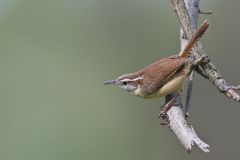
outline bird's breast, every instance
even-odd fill
[[[177,75],[171,80],[165,84],[158,90],[154,93],[150,95],[146,95],[145,98],[157,98],[162,97],[167,95],[178,91],[181,90],[184,83],[186,79],[186,76],[188,75],[182,74],[181,75]]]

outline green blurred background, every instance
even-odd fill
[[[189,121],[202,139],[210,144],[212,152],[205,154],[197,148],[189,155],[167,127],[159,125],[160,121],[157,117],[160,105],[164,100],[145,100],[132,96],[117,88],[103,86],[102,81],[115,78],[123,73],[131,72],[141,68],[161,57],[178,53],[179,49],[179,22],[168,0],[34,0],[0,0],[0,7],[0,113],[0,160],[127,160],[165,160],[180,159],[211,160],[240,159],[240,115],[240,109],[239,104],[228,99],[206,80],[199,76],[195,76],[191,113]],[[201,0],[200,6],[203,11],[213,10],[214,14],[210,16],[201,15],[200,21],[206,18],[210,20],[211,26],[202,41],[210,57],[226,79],[233,84],[238,84],[240,79],[239,72],[240,47],[239,42],[240,36],[239,1],[232,0],[226,1],[215,1]]]

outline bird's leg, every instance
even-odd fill
[[[166,118],[167,114],[166,114],[169,109],[175,104],[176,100],[176,96],[174,96],[171,100],[162,106],[160,108],[159,118],[163,119],[164,121],[167,117]]]

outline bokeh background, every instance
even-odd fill
[[[115,78],[123,73],[131,72],[141,68],[162,57],[178,53],[179,49],[179,22],[168,0],[26,0],[0,0],[0,147],[0,160],[120,160],[165,160],[180,159],[211,160],[240,159],[240,115],[240,106],[217,91],[215,87],[206,80],[199,76],[195,77],[191,111],[189,123],[193,125],[199,136],[211,146],[211,152],[207,154],[196,148],[189,155],[167,127],[159,125],[160,121],[157,116],[163,100],[145,100],[132,96],[117,88],[103,86],[102,81]],[[240,1],[233,0],[222,1],[215,1],[201,0],[200,6],[203,11],[213,10],[214,14],[209,16],[201,15],[199,21],[208,18],[212,25],[202,40],[207,51],[212,60],[227,80],[233,84],[238,84],[240,79],[239,71],[240,45],[240,26],[239,11]]]

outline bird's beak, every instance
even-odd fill
[[[107,85],[116,85],[117,84],[117,80],[108,80],[110,81],[106,81],[102,84]]]

